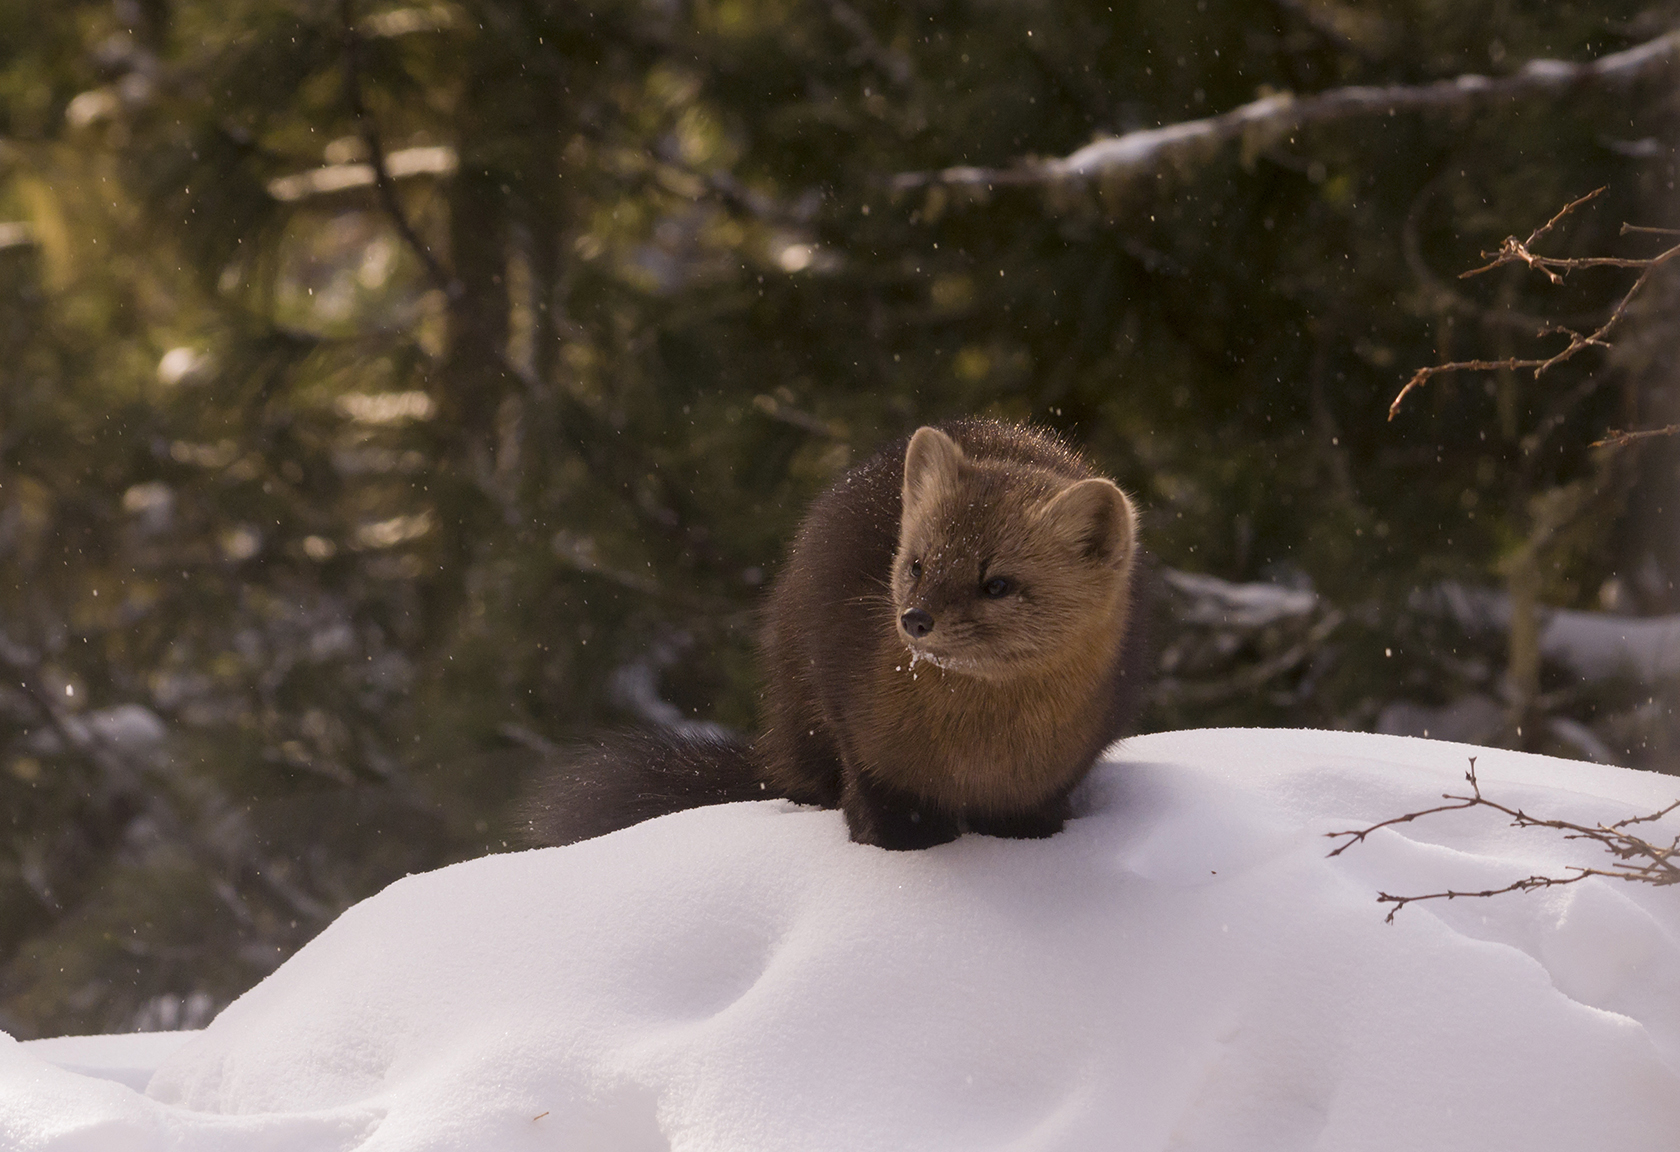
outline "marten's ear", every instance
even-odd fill
[[[1135,533],[1135,514],[1129,498],[1111,481],[1100,477],[1074,483],[1045,505],[1040,514],[1044,523],[1060,537],[1077,547],[1085,557],[1115,568],[1122,567],[1132,556]]]
[[[907,515],[922,502],[932,499],[940,492],[954,489],[957,483],[959,466],[964,457],[960,446],[946,434],[930,425],[918,429],[911,439],[905,455],[903,489],[903,510]]]

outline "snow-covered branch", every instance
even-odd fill
[[[276,178],[267,185],[270,195],[284,203],[296,202],[313,196],[328,195],[354,189],[375,187],[377,183],[375,166],[363,161],[328,165]],[[416,147],[394,151],[383,156],[388,177],[394,180],[423,175],[452,176],[459,165],[455,149],[446,145]]]
[[[1506,77],[1494,78],[1473,74],[1422,85],[1349,86],[1300,97],[1287,93],[1269,95],[1216,116],[1100,139],[1063,158],[1025,162],[1009,168],[954,167],[936,171],[899,174],[892,185],[900,191],[935,185],[966,186],[1034,185],[1095,178],[1126,179],[1205,161],[1235,141],[1261,142],[1282,138],[1303,127],[1362,117],[1413,112],[1457,111],[1496,100],[1562,93],[1585,86],[1626,85],[1669,68],[1680,53],[1680,32],[1673,32],[1586,64],[1546,59],[1533,60]]]
[[[1628,674],[1647,684],[1680,674],[1680,614],[1640,617],[1598,612],[1560,609],[1546,610],[1539,638],[1540,654],[1587,681]],[[1448,583],[1415,598],[1413,607],[1443,612],[1468,629],[1504,630],[1510,626],[1511,602],[1506,594]]]

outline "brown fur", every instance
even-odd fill
[[[751,747],[729,739],[662,734],[618,736],[569,752],[530,789],[516,834],[528,844],[569,843],[666,812],[735,800],[778,796],[844,810],[853,840],[895,849],[926,847],[969,830],[1018,838],[1054,835],[1069,814],[1067,797],[1104,747],[1121,735],[1141,695],[1147,661],[1136,589],[1142,567],[1131,504],[1119,489],[1048,432],[988,421],[967,420],[925,429],[846,474],[812,505],[771,594],[761,644],[766,681],[763,733]]]
[[[768,678],[764,732],[756,746],[773,788],[791,797],[845,808],[853,839],[889,847],[915,847],[952,838],[965,828],[1014,835],[1050,835],[1066,817],[1066,795],[1123,725],[1140,673],[1125,660],[1129,639],[1137,640],[1131,592],[1137,565],[1134,515],[1128,498],[1053,436],[1031,429],[980,420],[920,430],[909,442],[850,473],[814,504],[772,595],[763,646]],[[903,621],[911,609],[927,613],[932,631],[914,637]],[[986,595],[987,580],[1007,580],[1003,595]]]

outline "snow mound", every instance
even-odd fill
[[[890,853],[849,843],[840,815],[772,801],[685,812],[577,846],[485,858],[403,880],[355,908],[161,1063],[144,1094],[56,1066],[50,1052],[0,1039],[0,1147],[26,1149],[496,1150],[1054,1150],[1673,1149],[1680,1126],[1680,892],[1601,880],[1531,894],[1409,905],[1389,926],[1374,894],[1488,887],[1597,858],[1599,850],[1481,812],[1449,813],[1382,831],[1334,860],[1324,835],[1428,806],[1460,786],[1472,754],[1485,795],[1539,814],[1592,822],[1652,811],[1680,794],[1675,778],[1427,740],[1345,733],[1228,730],[1157,734],[1117,746],[1083,792],[1084,815],[1047,842],[968,837],[924,852]]]

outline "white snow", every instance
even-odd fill
[[[1630,673],[1646,683],[1680,674],[1680,615],[1639,617],[1561,610],[1553,612],[1543,627],[1540,643],[1543,654],[1576,670],[1584,678],[1600,678],[1620,673]]]
[[[1596,846],[1508,825],[1493,812],[1447,813],[1385,830],[1333,860],[1325,835],[1428,806],[1459,787],[1472,754],[1486,795],[1537,814],[1592,822],[1652,811],[1680,794],[1676,778],[1426,740],[1346,733],[1216,730],[1137,737],[1114,750],[1081,797],[1085,814],[1047,842],[968,838],[924,852],[890,853],[849,843],[840,815],[771,801],[686,812],[569,848],[494,856],[406,879],[354,908],[198,1034],[166,1040],[144,1096],[108,1074],[134,1057],[100,1053],[129,1037],[19,1044],[0,1036],[0,1149],[508,1150],[1164,1150],[1673,1150],[1680,1135],[1680,890],[1600,880],[1543,892],[1409,905],[1388,925],[1374,895],[1485,887],[1603,859]]]
[[[1538,645],[1543,655],[1588,680],[1626,674],[1648,684],[1680,675],[1680,614],[1640,617],[1610,613],[1544,608]],[[1511,605],[1507,594],[1448,582],[1440,585],[1432,592],[1413,596],[1414,607],[1439,607],[1467,628],[1504,630],[1510,627]]]
[[[1243,629],[1259,629],[1289,618],[1309,615],[1318,608],[1320,601],[1315,592],[1262,583],[1234,583],[1210,576],[1184,572],[1164,567],[1159,572],[1166,582],[1189,599],[1179,618],[1184,623],[1233,627]]]

